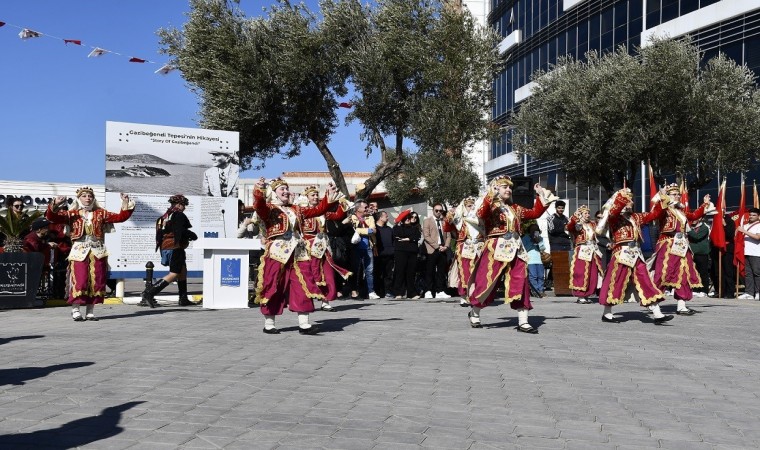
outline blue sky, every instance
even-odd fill
[[[0,103],[4,111],[0,118],[0,180],[103,184],[105,169],[105,121],[129,122],[184,127],[196,127],[198,114],[197,98],[188,90],[178,70],[165,76],[153,74],[168,58],[158,53],[159,46],[156,31],[162,27],[182,27],[189,7],[186,0],[72,1],[48,0],[1,0],[0,5],[0,21],[9,24],[0,28]],[[339,128],[330,145],[344,171],[372,170],[379,160],[379,155],[365,156],[358,124]],[[299,157],[287,161],[279,157],[268,160],[262,172],[246,171],[243,177],[276,176],[285,171],[311,170],[326,171],[326,164],[314,146],[308,146]],[[23,27],[64,39],[80,39],[84,46],[66,45],[60,40],[47,37],[23,40],[18,37],[19,30],[10,25]],[[260,13],[271,1],[241,0],[241,7],[248,16]],[[104,48],[123,55],[107,54],[99,58],[86,58],[91,49],[88,45]],[[158,62],[158,64],[141,64],[127,62],[131,56]],[[339,109],[341,123],[349,110]],[[317,0],[307,0],[307,4],[313,8]]]

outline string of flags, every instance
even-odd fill
[[[107,54],[116,55],[122,57],[127,57],[125,54],[95,46],[89,45],[78,39],[67,39],[40,32],[23,27],[0,21],[0,28],[7,26],[21,30],[18,34],[19,38],[25,41],[36,38],[46,37],[62,41],[65,45],[69,44],[92,48],[87,56],[88,58],[101,57]],[[177,69],[169,64],[164,64],[159,68],[153,72],[157,74],[166,75]],[[128,58],[128,62],[135,63],[162,64],[161,63],[132,56]]]

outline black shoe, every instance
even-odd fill
[[[85,320],[88,321],[98,321],[99,319],[98,317],[93,315],[94,316],[85,316]]]
[[[313,325],[308,328],[299,328],[299,332],[300,334],[309,335],[314,335],[318,333],[319,333],[319,328],[315,325]]]
[[[682,311],[677,311],[676,314],[679,315],[690,316],[696,314],[696,311],[692,309],[687,308],[686,310]]]
[[[266,334],[280,334],[280,332],[277,328],[273,328],[269,329],[264,328],[263,331]]]
[[[613,318],[607,318],[607,317],[603,315],[602,317],[602,321],[608,323],[621,323],[621,320],[616,317],[613,316]]]
[[[531,334],[538,334],[538,330],[532,327],[532,326],[528,324],[524,324],[517,327],[516,328],[518,331]]]
[[[469,307],[472,306],[468,303],[460,303],[460,306],[463,307]]]
[[[148,307],[150,306],[146,299],[143,298],[138,304],[138,306],[144,307]]]
[[[664,323],[673,319],[673,315],[664,315],[663,317],[657,318],[654,319],[654,323],[655,325],[659,325],[664,324]]]
[[[195,306],[195,303],[191,301],[187,298],[180,298],[178,304],[180,306]]]
[[[468,321],[471,327],[474,328],[482,328],[482,324],[479,322],[473,322],[469,319],[472,317],[472,312],[471,310],[468,314]]]

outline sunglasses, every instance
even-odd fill
[[[435,209],[434,212],[439,213],[444,211],[441,209]]]
[[[16,204],[12,205],[14,207],[12,208],[16,208],[19,209],[23,207],[23,205],[21,204]]]

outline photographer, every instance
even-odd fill
[[[529,227],[522,239],[523,245],[528,254],[528,274],[530,286],[534,295],[540,298],[544,297],[544,265],[541,259],[541,252],[546,250],[538,225],[533,222]]]

